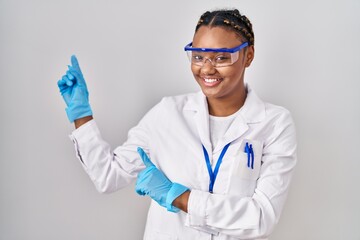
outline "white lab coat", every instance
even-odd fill
[[[172,97],[166,97],[146,114],[136,127],[130,129],[126,143],[112,151],[108,143],[103,140],[94,120],[90,121],[73,132],[70,136],[75,145],[77,156],[99,192],[112,192],[122,188],[134,181],[144,166],[136,150],[140,146],[147,152],[154,163],[171,181],[180,183],[191,189],[188,205],[188,212],[171,213],[152,200],[148,215],[144,239],[149,240],[175,239],[182,240],[198,239],[203,240],[266,239],[278,221],[287,195],[296,160],[296,149],[295,128],[290,114],[285,108],[262,102],[252,90],[248,88],[248,93],[244,105],[226,133],[212,151],[209,133],[209,116],[206,98],[202,92]],[[202,143],[207,150],[212,164],[214,166],[224,146],[232,142],[223,159],[214,187],[214,194],[209,193],[209,176],[204,157]],[[243,151],[246,142],[253,145],[255,160],[253,169],[247,167],[247,154]]]

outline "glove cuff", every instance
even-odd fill
[[[69,106],[69,107],[65,109],[69,120],[72,124],[74,121],[74,120],[88,116],[94,115],[93,114],[91,108],[89,104],[86,104],[78,106],[71,107],[73,106]]]
[[[168,193],[167,192],[166,203],[166,207],[168,211],[177,213],[178,212],[181,210],[171,204],[173,203],[173,201],[182,194],[190,189],[182,185],[177,183],[173,183]]]

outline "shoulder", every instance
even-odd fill
[[[286,108],[282,106],[274,104],[268,102],[264,102],[265,110],[265,114],[267,117],[274,118],[282,117],[285,118],[291,118],[291,112]]]
[[[196,102],[196,99],[198,99],[200,95],[199,93],[190,93],[186,94],[171,96],[166,96],[164,97],[154,106],[146,113],[143,119],[149,120],[150,119],[154,122],[161,122],[161,120],[165,120],[169,118],[173,119],[183,114],[183,110],[189,106],[194,106],[193,102]]]
[[[241,110],[241,113],[244,119],[249,123],[259,123],[263,122],[267,123],[275,120],[279,118],[287,118],[291,117],[290,112],[284,107],[277,105],[264,101],[256,94],[254,90],[253,90],[247,86],[248,92],[247,97],[243,106]]]
[[[289,110],[282,106],[271,103],[264,101],[259,97],[257,95],[253,90],[249,89],[248,96],[245,103],[243,111],[244,118],[250,123],[257,123],[270,124],[273,126],[279,124],[284,124],[285,122],[289,124],[293,124],[292,116]]]
[[[167,109],[175,109],[179,110],[180,109],[184,109],[187,105],[197,101],[197,100],[199,97],[199,92],[193,92],[195,93],[180,94],[182,95],[169,96],[163,97],[159,104],[162,108]]]
[[[266,111],[264,125],[270,130],[266,144],[267,145],[277,142],[281,143],[283,147],[288,146],[296,146],[296,127],[290,111],[284,107],[270,103],[265,103],[265,113]]]

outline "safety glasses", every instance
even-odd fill
[[[185,50],[191,63],[198,66],[203,66],[207,60],[216,68],[229,66],[233,64],[238,60],[239,56],[239,51],[244,48],[248,46],[248,42],[245,42],[240,45],[233,48],[192,48],[192,42],[185,46],[184,50]]]

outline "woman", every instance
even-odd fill
[[[71,135],[78,156],[84,168],[100,192],[112,192],[124,187],[136,179],[136,190],[139,194],[150,196],[153,200],[149,210],[144,239],[266,239],[278,221],[285,201],[296,160],[296,149],[295,128],[289,112],[285,108],[262,102],[244,81],[245,68],[249,67],[254,57],[254,35],[250,21],[237,10],[222,10],[204,13],[198,22],[192,42],[185,47],[190,59],[192,72],[201,89],[201,92],[165,98],[148,112],[135,128],[130,129],[127,142],[112,151],[109,145],[102,138],[94,120],[88,100],[88,91],[76,58],[72,56],[72,63],[66,75],[57,83],[67,105],[66,111],[70,121],[74,121],[76,129]]]

